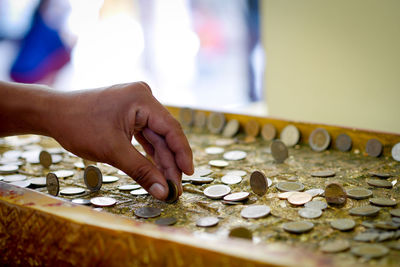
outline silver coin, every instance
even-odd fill
[[[206,153],[212,155],[221,154],[223,153],[225,149],[221,147],[207,147],[205,150]]]
[[[311,201],[307,203],[304,204],[305,208],[307,208],[318,209],[323,210],[327,208],[327,203],[322,201],[316,200],[312,200],[314,201]]]
[[[70,170],[60,170],[52,172],[59,178],[65,178],[73,176],[75,173],[74,171]]]
[[[316,171],[311,173],[311,176],[314,177],[320,177],[324,178],[328,177],[332,177],[336,175],[336,172],[329,170],[326,170],[322,171]]]
[[[162,226],[170,226],[176,224],[177,220],[175,217],[163,217],[165,218],[160,218],[155,221],[155,224]]]
[[[21,158],[22,152],[23,151],[17,150],[10,150],[5,152],[4,152],[2,156],[4,156],[2,157],[8,159],[13,160],[17,160],[20,156]]]
[[[383,145],[382,144],[379,140],[372,138],[373,139],[369,139],[366,144],[366,151],[369,156],[375,157],[379,157],[382,153],[383,149]]]
[[[209,165],[210,165],[214,167],[220,167],[220,168],[228,166],[230,164],[226,161],[222,160],[211,160],[209,161]]]
[[[243,208],[241,212],[241,216],[244,218],[251,219],[255,219],[265,217],[270,214],[271,209],[270,208],[269,206],[263,205],[254,205]]]
[[[75,168],[80,169],[84,169],[85,167],[84,163],[79,161],[80,162],[75,162],[74,165]]]
[[[122,185],[117,188],[121,191],[130,191],[141,188],[142,187],[138,184],[124,184],[126,185]]]
[[[288,147],[292,147],[298,143],[300,139],[300,133],[296,126],[292,125],[287,125],[282,131],[280,135],[280,140]]]
[[[22,180],[24,181],[16,181],[9,183],[9,184],[20,187],[25,188],[29,186],[30,186],[31,183],[28,181],[26,180]]]
[[[221,132],[225,125],[226,120],[224,114],[216,112],[212,112],[209,116],[207,122],[207,127],[210,132],[214,134],[217,134]]]
[[[232,119],[228,121],[223,131],[222,135],[225,137],[231,137],[235,136],[238,132],[240,127],[240,125],[239,121],[235,119]]]
[[[380,179],[367,179],[367,183],[372,186],[374,186],[380,188],[388,188],[388,189],[393,187],[393,184],[389,181],[384,180]]]
[[[213,185],[208,187],[203,191],[204,195],[212,199],[220,199],[224,197],[225,195],[229,194],[231,190],[229,186],[228,186],[220,184],[216,185]]]
[[[397,161],[400,161],[400,143],[397,143],[397,144],[393,146],[392,151],[391,149],[392,158]]]
[[[194,184],[198,185],[203,184],[207,184],[213,182],[214,179],[210,177],[192,177],[190,180],[191,183]]]
[[[83,205],[89,205],[91,204],[90,200],[86,199],[78,198],[74,199],[72,199],[71,202],[76,204]]]
[[[125,176],[128,176],[126,173],[121,170],[119,170],[118,169],[117,174]]]
[[[53,164],[57,164],[61,162],[63,159],[64,158],[60,155],[52,155],[52,162]]]
[[[392,207],[397,205],[397,201],[387,198],[373,198],[369,199],[370,203],[375,205],[378,206],[388,207]]]
[[[277,163],[283,163],[288,157],[288,150],[286,146],[283,141],[278,140],[274,140],[272,143],[270,148],[272,156]]]
[[[356,207],[349,210],[349,212],[351,215],[366,216],[375,216],[379,213],[380,209],[380,208],[368,205],[369,206],[366,206]]]
[[[321,250],[322,251],[326,253],[336,253],[348,250],[350,247],[350,243],[346,240],[336,240],[332,241],[329,241],[321,246],[320,248]]]
[[[392,209],[390,210],[390,214],[395,217],[400,217],[400,208],[396,208],[398,209]]]
[[[357,187],[355,188],[351,188],[346,190],[346,193],[348,197],[354,199],[359,200],[368,198],[372,196],[372,191],[365,188]]]
[[[307,208],[302,208],[301,210],[300,208],[298,212],[301,217],[308,219],[313,219],[318,218],[322,215],[322,211],[321,209]]]
[[[4,176],[3,181],[5,182],[12,183],[10,182],[22,181],[27,179],[27,176],[26,175],[18,174],[12,174],[14,175],[10,175]]]
[[[38,187],[42,187],[46,186],[46,178],[44,177],[40,177],[38,178],[32,178],[28,180],[31,184]]]
[[[47,151],[51,154],[62,154],[66,152],[66,150],[64,148],[60,147],[51,147],[53,148],[48,148]]]
[[[389,253],[389,249],[382,245],[376,244],[366,244],[362,245],[356,246],[351,249],[351,253],[352,253],[358,256],[368,258],[379,258],[384,256],[388,254]]]
[[[236,193],[231,193],[223,197],[225,198],[222,198],[226,201],[242,201],[248,198],[250,194],[247,192],[234,192]]]
[[[225,175],[221,178],[221,181],[225,184],[229,184],[227,185],[233,184],[237,184],[241,182],[242,180],[241,176],[231,175],[227,175],[229,174]]]
[[[135,210],[134,213],[137,217],[144,218],[152,218],[157,217],[161,215],[161,209],[154,207],[143,207]]]
[[[108,197],[97,197],[90,199],[90,201],[93,205],[101,207],[105,207],[112,206],[115,204],[116,204],[116,200],[112,198]]]
[[[85,190],[83,188],[71,187],[67,187],[63,189],[60,192],[60,194],[65,195],[75,195],[85,193]]]
[[[320,196],[324,194],[324,189],[315,188],[307,190],[304,192],[309,194],[313,197]]]
[[[337,149],[343,152],[349,151],[351,149],[352,145],[352,139],[347,134],[343,133],[337,136],[335,141],[335,145]]]
[[[281,182],[276,185],[276,186],[278,190],[285,192],[297,191],[301,191],[304,190],[304,185],[299,182]]]
[[[218,146],[227,146],[231,145],[235,143],[235,140],[234,139],[222,138],[221,139],[217,139],[215,142],[215,145]]]
[[[224,159],[226,160],[235,161],[245,159],[247,157],[247,153],[244,151],[236,150],[232,150],[234,151],[229,151],[224,153],[223,156]]]
[[[351,219],[343,218],[345,219],[336,219],[330,222],[331,227],[338,230],[343,231],[348,231],[354,229],[354,228],[356,225],[355,221]]]
[[[203,167],[197,167],[199,168],[195,168],[194,173],[195,174],[191,175],[196,177],[199,176],[201,177],[210,175],[213,171],[211,169]]]
[[[10,165],[4,165],[0,166],[0,174],[7,174],[14,173],[18,171],[19,167],[20,166],[12,164]]]
[[[327,130],[323,128],[315,128],[317,129],[313,130],[309,137],[309,144],[311,148],[315,151],[320,152],[325,150],[329,147],[331,140],[331,138]]]
[[[205,217],[198,219],[196,222],[196,226],[201,227],[210,227],[214,226],[218,224],[219,220],[217,217]]]
[[[141,189],[132,190],[130,193],[130,194],[138,196],[139,195],[146,195],[149,193],[143,188],[139,188]]]
[[[32,164],[36,164],[40,163],[39,156],[41,149],[34,149],[36,150],[31,150],[25,151],[22,153],[21,158],[24,158],[27,162]]]
[[[296,222],[291,222],[285,223],[282,225],[283,229],[288,232],[293,233],[299,234],[307,232],[311,230],[314,226],[314,224],[310,222],[306,221],[294,221]]]
[[[103,183],[112,183],[118,181],[119,179],[118,177],[109,175],[103,175],[102,180]]]
[[[235,175],[243,177],[243,176],[247,175],[247,172],[242,170],[233,170],[229,171],[225,174],[230,175]]]

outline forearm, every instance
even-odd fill
[[[11,83],[0,81],[0,136],[3,136],[32,133],[33,134],[50,135],[49,120],[50,122],[52,116],[57,116],[55,108],[57,105],[58,98],[58,93],[52,91],[45,86]]]

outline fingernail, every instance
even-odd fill
[[[166,195],[166,191],[164,187],[160,184],[158,183],[154,183],[149,189],[149,193],[153,196],[158,199],[165,199]]]

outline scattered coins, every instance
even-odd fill
[[[205,126],[207,121],[207,117],[205,112],[201,111],[197,111],[194,118],[194,126],[199,129],[203,129]]]
[[[315,200],[305,203],[305,208],[307,208],[318,209],[323,210],[327,208],[327,203],[326,203],[322,201],[316,200]]]
[[[99,168],[93,165],[88,165],[90,166],[87,166],[84,172],[84,181],[87,187],[91,192],[95,192],[100,190],[103,181],[102,174]]]
[[[341,185],[337,183],[331,183],[327,185],[325,189],[325,198],[328,204],[341,205],[345,204],[345,203],[347,199],[347,195],[345,191]]]
[[[341,134],[340,134],[336,137],[335,146],[337,149],[343,152],[349,151],[350,150],[352,146],[352,142],[351,138],[347,134],[343,133]]]
[[[241,216],[244,218],[251,219],[255,219],[265,217],[271,212],[270,207],[265,205],[254,205],[243,208],[241,212]]]
[[[374,186],[380,188],[388,188],[388,189],[393,187],[392,183],[388,181],[379,179],[367,179],[367,183],[372,186]]]
[[[221,132],[225,125],[225,118],[224,114],[215,112],[212,112],[209,116],[208,118],[207,125],[209,131],[214,134],[217,134]]]
[[[242,180],[241,176],[233,175],[225,174],[227,175],[224,175],[221,179],[221,181],[225,184],[231,185],[232,184],[237,184],[241,182]]]
[[[161,215],[161,209],[154,207],[143,207],[135,210],[134,213],[137,217],[144,218],[152,218],[157,217]]]
[[[38,187],[42,187],[46,186],[46,178],[44,177],[40,177],[38,178],[32,178],[28,180],[32,185]]]
[[[304,189],[304,185],[299,182],[281,182],[276,185],[276,186],[278,190],[285,192],[299,191],[303,191]]]
[[[379,213],[380,209],[380,208],[368,205],[366,206],[356,207],[349,210],[349,212],[351,215],[364,216],[375,216]]]
[[[209,163],[210,166],[222,168],[227,166],[230,164],[227,161],[223,160],[210,160]]]
[[[247,192],[234,192],[236,193],[231,193],[223,197],[224,200],[227,201],[242,201],[248,199],[248,198],[250,194]]]
[[[259,123],[255,120],[251,119],[247,121],[245,125],[245,132],[247,136],[256,137],[258,136],[260,130],[260,126]]]
[[[170,204],[176,202],[178,200],[179,196],[178,188],[176,184],[172,181],[171,180],[167,180],[168,188],[169,190],[167,198],[166,197],[165,202]]]
[[[54,174],[56,174],[58,178],[66,178],[70,177],[74,175],[74,171],[68,170],[57,170],[59,171],[54,171]]]
[[[284,144],[288,147],[292,147],[298,143],[300,139],[300,133],[298,129],[293,125],[287,125],[282,131],[280,135],[280,138]]]
[[[140,189],[133,190],[129,193],[136,196],[143,195],[147,195],[148,193],[144,188],[140,188]]]
[[[356,225],[355,221],[351,219],[346,219],[346,218],[344,219],[336,219],[330,222],[331,227],[338,230],[343,231],[348,231],[354,229],[355,225]]]
[[[59,192],[59,181],[57,176],[53,173],[48,173],[46,177],[46,186],[49,194],[55,196],[57,196]]]
[[[108,197],[96,197],[91,199],[90,198],[90,202],[94,205],[100,207],[105,207],[112,206],[116,204],[116,200],[112,198]]]
[[[390,207],[396,206],[397,204],[397,202],[391,199],[387,198],[373,198],[369,199],[370,203],[377,206]]]
[[[349,249],[350,247],[350,243],[346,240],[333,240],[335,241],[330,241],[322,245],[320,248],[321,251],[327,253],[337,253],[345,251]]]
[[[273,157],[277,163],[283,163],[288,157],[288,150],[286,146],[283,141],[278,140],[274,140],[271,145],[271,153]]]
[[[292,222],[284,223],[282,226],[285,231],[292,233],[299,234],[307,232],[311,230],[314,226],[314,224],[310,222],[304,221],[295,221],[297,222]]]
[[[160,218],[155,221],[155,224],[162,226],[170,226],[176,224],[177,220],[175,217],[162,217],[164,218]]]
[[[309,144],[311,148],[315,151],[320,152],[325,150],[329,147],[331,140],[331,138],[329,134],[326,129],[322,128],[318,128],[314,130],[313,130],[309,138]]]
[[[224,148],[220,147],[207,147],[205,150],[206,153],[211,155],[222,154],[224,152]]]
[[[318,218],[322,215],[322,211],[321,209],[307,208],[302,208],[301,210],[300,208],[298,212],[301,217],[308,219],[313,219]]]
[[[141,188],[142,187],[138,184],[125,184],[127,185],[122,185],[117,188],[121,191],[130,191]]]
[[[10,182],[22,181],[27,179],[27,176],[26,175],[18,174],[12,174],[14,175],[10,175],[4,176],[3,181],[5,182],[12,183]]]
[[[397,143],[397,144],[393,146],[391,151],[392,157],[394,160],[399,161],[400,161],[400,143]]]
[[[223,131],[222,135],[229,138],[234,136],[238,133],[240,126],[239,121],[235,119],[232,119],[228,121]]]
[[[379,157],[381,154],[383,150],[383,146],[381,142],[379,140],[375,139],[369,139],[366,144],[366,151],[369,156],[375,157]]]
[[[104,175],[102,178],[102,182],[105,183],[112,183],[118,181],[119,179],[118,177],[109,175]]]
[[[376,244],[366,244],[362,245],[356,246],[351,249],[351,253],[358,256],[368,258],[379,258],[384,256],[388,254],[389,253],[389,249],[382,245]]]
[[[194,110],[190,108],[181,108],[179,114],[179,118],[180,122],[183,126],[188,127],[192,126],[194,122]]]
[[[231,229],[229,233],[229,237],[241,238],[248,239],[252,240],[252,232],[248,229],[244,227],[236,227],[232,229]]]
[[[311,176],[314,177],[319,177],[323,178],[332,177],[336,175],[336,172],[329,170],[325,170],[323,171],[316,171],[311,173]]]
[[[53,162],[52,159],[52,155],[48,152],[46,150],[42,150],[39,155],[39,161],[42,166],[47,169],[50,167]]]
[[[268,187],[268,182],[266,177],[262,172],[258,171],[255,171],[251,174],[250,179],[250,185],[253,192],[260,196],[264,195],[267,191]]]
[[[308,202],[311,201],[312,198],[311,195],[308,194],[304,192],[295,192],[289,196],[288,199],[287,199],[290,204],[298,206],[303,205]]]
[[[90,200],[86,199],[78,198],[74,199],[73,199],[70,201],[76,204],[83,205],[89,205],[91,204]]]
[[[82,188],[74,187],[67,187],[63,189],[60,192],[60,194],[65,195],[75,195],[84,193],[86,191]]]
[[[20,187],[25,188],[31,185],[32,184],[28,181],[26,180],[22,180],[24,181],[16,181],[9,183],[12,185]]]
[[[272,124],[268,123],[266,124],[264,124],[261,131],[261,135],[263,139],[267,141],[271,141],[271,140],[275,139],[276,135],[276,129]]]
[[[346,190],[347,196],[350,198],[358,200],[365,199],[366,199],[372,196],[372,191],[364,188],[356,187],[358,188],[351,188]]]
[[[233,151],[224,152],[223,157],[225,160],[235,161],[245,159],[247,157],[247,153],[243,151],[237,150],[233,150]]]
[[[212,199],[220,199],[229,194],[231,190],[229,186],[228,186],[220,184],[216,185],[213,185],[206,188],[203,193],[208,197]]]
[[[219,219],[216,217],[202,217],[196,221],[196,226],[201,227],[212,227],[218,224],[219,223]]]

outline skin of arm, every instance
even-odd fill
[[[38,134],[52,137],[60,143],[64,148],[81,157],[93,161],[107,163],[125,172],[139,183],[152,195],[157,199],[164,200],[168,194],[166,179],[173,181],[178,187],[179,195],[182,194],[181,178],[182,172],[189,175],[193,173],[192,151],[179,123],[172,116],[152,95],[150,87],[143,82],[116,85],[98,89],[67,92],[57,92],[46,86],[11,83],[0,81],[0,136],[5,136],[23,134]],[[146,152],[153,160],[154,164],[137,151],[131,143],[132,135],[141,144]]]

